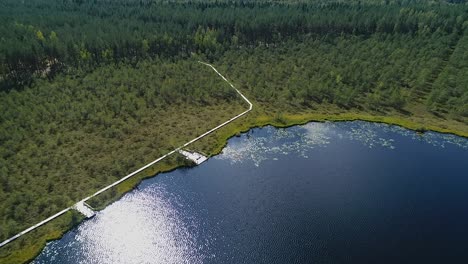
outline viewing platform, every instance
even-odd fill
[[[190,152],[182,150],[179,150],[178,152],[186,157],[186,159],[192,160],[192,161],[198,165],[202,163],[208,159],[207,157],[203,155],[196,152]]]
[[[95,216],[96,213],[91,209],[91,205],[90,207],[86,202],[82,201],[79,202],[73,206],[73,208],[82,214],[87,218],[91,218]]]

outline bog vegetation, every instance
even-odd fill
[[[463,1],[377,0],[347,1],[327,0],[305,1],[237,1],[75,0],[2,0],[0,6],[0,239],[5,239],[32,224],[56,212],[162,154],[225,120],[245,107],[232,89],[208,68],[196,63],[198,58],[211,62],[253,100],[258,110],[254,113],[281,119],[279,115],[318,112],[355,112],[411,119],[424,125],[426,121],[466,135],[468,131],[468,5]],[[8,258],[11,249],[0,256]],[[31,244],[44,242],[38,239]]]

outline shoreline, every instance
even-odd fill
[[[398,117],[392,116],[375,116],[362,114],[346,113],[340,114],[286,114],[282,117],[267,115],[248,115],[244,122],[234,121],[235,125],[227,126],[216,133],[216,143],[208,153],[209,158],[218,155],[224,149],[227,144],[229,139],[252,129],[264,127],[269,125],[278,128],[285,128],[304,124],[312,122],[343,122],[360,121],[398,126],[421,134],[428,132],[433,132],[445,134],[450,134],[468,139],[468,132],[435,126],[431,125],[427,126],[413,121]],[[187,164],[182,164],[173,157],[163,161],[159,164],[155,164],[139,173],[132,178],[117,185],[115,191],[106,191],[107,195],[112,194],[101,201],[90,201],[98,212],[121,198],[126,194],[136,188],[143,180],[155,177],[162,173],[170,172],[177,169],[191,167]],[[42,251],[48,242],[60,239],[68,232],[83,222],[84,218],[80,218],[74,223],[70,222],[64,228],[47,233],[36,239],[38,242],[26,248],[15,250],[8,254],[5,259],[0,259],[0,263],[28,263],[34,260]],[[73,212],[64,214],[70,218]]]

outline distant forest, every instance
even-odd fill
[[[421,73],[395,81],[400,76],[392,76],[390,81],[379,85],[388,86],[383,92],[394,96],[387,103],[401,107],[406,91],[400,89],[410,86],[413,81],[417,87],[437,77],[443,64],[428,60],[439,59],[455,65],[442,74],[441,79],[431,84],[427,106],[432,111],[447,108],[455,115],[468,116],[467,80],[466,33],[468,28],[466,4],[453,5],[445,1],[381,1],[188,1],[96,0],[65,0],[61,1],[39,0],[26,1],[6,0],[0,3],[0,90],[6,91],[32,85],[36,77],[53,79],[57,74],[73,72],[77,69],[89,71],[97,67],[111,63],[124,62],[134,65],[139,61],[151,57],[174,59],[188,58],[193,53],[202,54],[212,61],[222,58],[228,50],[258,47],[270,47],[292,41],[301,42],[312,39],[333,43],[338,37],[351,42],[350,37],[367,40],[374,39],[381,50],[372,50],[374,43],[369,43],[369,50],[360,51],[360,59],[367,59],[367,52],[382,59],[387,59],[389,49],[412,48],[411,54],[398,59],[402,63],[414,63],[410,59],[416,51],[424,57],[416,55],[416,59],[423,59],[422,64],[411,66]],[[350,97],[356,86],[352,83],[348,92],[335,100],[341,105],[352,105]],[[361,79],[357,71],[348,77]],[[456,48],[460,44],[454,59],[451,55]],[[463,1],[448,1],[454,3]]]
[[[349,34],[368,36],[376,33],[393,34],[414,34],[438,32],[448,34],[461,34],[466,26],[466,10],[457,6],[438,4],[408,4],[403,8],[397,4],[379,5],[365,5],[353,3],[339,3],[323,4],[329,1],[313,1],[309,4],[271,4],[250,2],[225,2],[207,3],[203,2],[171,3],[162,4],[157,1],[139,1],[125,0],[105,1],[101,0],[87,1],[57,1],[43,0],[23,1],[7,0],[1,2],[1,38],[0,47],[2,74],[12,81],[22,83],[30,78],[33,73],[46,73],[51,76],[64,67],[87,67],[122,59],[135,60],[150,55],[168,56],[187,56],[190,52],[199,51],[207,53],[211,56],[219,56],[223,52],[233,46],[280,42],[292,38],[300,38],[306,34],[329,35]]]
[[[466,133],[468,125],[468,4],[461,0],[382,0],[248,1],[198,0],[188,1],[110,0],[0,0],[0,241],[74,202],[144,164],[147,156],[155,157],[202,132],[243,108],[234,92],[211,71],[200,67],[195,59],[201,59],[214,64],[253,101],[258,115],[288,114],[317,112],[328,113],[328,107],[342,111],[366,112],[372,115],[399,115],[424,123],[435,120]],[[173,120],[185,120],[182,126]]]

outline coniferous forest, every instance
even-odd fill
[[[0,5],[0,242],[72,204],[185,142],[239,113],[246,107],[235,91],[208,67],[198,64],[197,59],[212,63],[254,103],[254,110],[249,116],[196,145],[199,150],[213,155],[223,145],[226,138],[249,127],[268,124],[285,125],[317,119],[362,119],[394,123],[422,130],[431,129],[468,136],[468,4],[462,0],[384,0],[242,1],[204,0],[170,1],[148,0],[1,0]],[[0,250],[0,263],[22,263],[37,254],[46,239],[56,236],[77,219],[72,215]],[[125,188],[104,195],[95,205],[102,205],[118,196]],[[180,159],[167,160],[167,169],[181,164]]]

